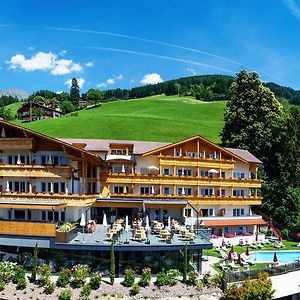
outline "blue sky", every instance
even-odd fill
[[[109,89],[118,87],[125,88],[198,74],[226,74],[233,75],[242,68],[258,71],[264,81],[271,81],[300,90],[300,0],[230,0],[217,0],[203,1],[195,0],[181,1],[177,0],[167,1],[158,0],[144,1],[139,0],[99,1],[95,0],[81,1],[48,1],[46,5],[39,1],[30,0],[24,1],[1,1],[0,20],[0,35],[1,39],[0,56],[0,89],[12,87],[22,88],[31,92],[41,89],[49,89],[55,91],[69,91],[68,82],[74,76],[81,82],[83,92],[91,88]]]

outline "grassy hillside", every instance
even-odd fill
[[[223,125],[223,113],[226,101],[212,102],[201,102],[188,97],[166,96],[155,96],[147,98],[106,103],[97,108],[78,112],[78,116],[67,116],[63,118],[38,121],[22,125],[46,134],[57,137],[72,138],[92,138],[115,139],[143,140],[162,141],[170,142],[179,140],[193,135],[200,134],[216,142],[220,141],[218,135]]]
[[[16,115],[17,111],[24,103],[25,102],[17,102],[10,104],[6,106],[5,107],[5,108],[10,110],[12,114],[12,115]]]

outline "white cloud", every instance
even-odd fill
[[[92,61],[90,61],[83,64],[87,67],[93,67],[94,66],[94,62]]]
[[[85,82],[85,79],[81,77],[82,78],[77,78],[77,83],[78,81],[79,88],[82,88]],[[70,79],[66,81],[65,84],[66,85],[70,87],[71,87],[72,83],[72,79]]]
[[[135,79],[131,79],[129,83],[131,84],[135,83]]]
[[[187,72],[191,73],[193,75],[197,75],[197,71],[196,73],[195,69],[191,68],[187,68]]]
[[[54,93],[58,94],[62,94],[64,92],[60,90],[59,90]]]
[[[114,76],[113,77],[108,79],[104,82],[99,83],[97,86],[97,87],[102,88],[100,87],[105,87],[109,85],[112,85],[120,81],[124,78],[122,74],[118,74],[120,75]]]
[[[33,51],[35,50],[35,47],[34,46],[30,46],[29,45],[28,50]]]
[[[296,18],[300,20],[300,9],[296,2],[293,0],[284,0],[284,2],[289,9],[290,11]]]
[[[72,61],[74,60],[57,59],[57,55],[51,52],[39,52],[27,60],[23,54],[18,54],[11,57],[10,61],[5,62],[9,64],[11,69],[15,69],[19,68],[28,71],[34,71],[38,70],[43,71],[49,71],[53,75],[57,76],[58,75],[64,75],[68,74],[72,72],[78,73],[82,71],[82,66],[79,64]]]
[[[146,85],[159,83],[164,81],[163,80],[160,75],[161,74],[155,73],[148,73],[150,74],[145,74],[143,78],[140,82],[140,83]]]
[[[67,50],[63,50],[59,52],[59,55],[64,56],[66,53],[67,55]]]

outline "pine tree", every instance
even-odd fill
[[[80,90],[78,82],[76,78],[73,78],[72,81],[70,92],[70,100],[73,105],[73,106],[77,107],[79,105],[80,95]]]
[[[114,240],[112,240],[111,244],[110,261],[110,280],[112,286],[114,284],[115,276],[115,263],[114,246]]]
[[[183,282],[186,282],[187,280],[188,259],[187,247],[187,243],[186,242],[184,246],[183,261]]]
[[[31,282],[36,282],[36,277],[38,265],[38,245],[36,242],[33,256],[33,263],[32,261],[33,266],[32,267]]]

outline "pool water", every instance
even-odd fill
[[[257,251],[255,252],[251,252],[251,258],[256,260],[256,262],[265,263],[272,262],[274,257],[274,253],[276,252],[277,257],[279,262],[284,263],[292,263],[296,261],[294,260],[300,259],[300,251]]]

